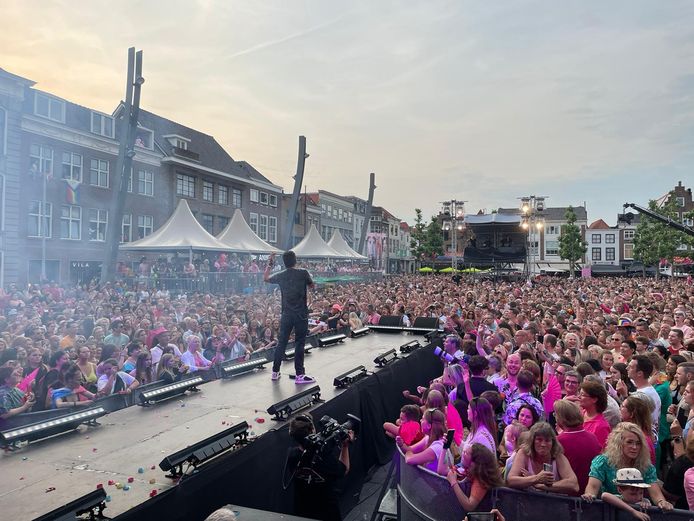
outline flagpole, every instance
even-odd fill
[[[41,229],[42,241],[42,253],[41,276],[41,283],[45,283],[46,279],[46,225],[45,218],[47,203],[46,199],[47,185],[47,177],[48,173],[44,172],[42,178],[43,176],[43,192],[42,211],[40,216],[41,220],[40,225]]]

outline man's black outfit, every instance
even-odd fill
[[[298,468],[300,462],[304,465],[308,462],[302,460],[303,449],[295,447],[289,450],[287,461],[287,469],[294,474],[294,485],[295,515],[326,521],[338,521],[342,519],[339,508],[339,494],[337,488],[338,480],[346,475],[348,469],[339,459],[339,447],[328,450],[326,454],[317,456],[309,468]]]
[[[275,350],[273,366],[273,372],[278,372],[285,355],[285,351],[292,329],[295,334],[295,349],[294,360],[296,375],[304,375],[304,348],[308,325],[307,288],[313,285],[313,281],[307,270],[292,267],[271,276],[267,281],[279,285],[281,290],[282,313],[281,317],[278,344]]]

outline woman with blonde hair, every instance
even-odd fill
[[[351,330],[354,330],[363,328],[363,324],[361,320],[355,312],[350,312],[349,315],[349,325]]]
[[[515,457],[507,479],[508,485],[513,488],[524,489],[531,487],[537,490],[562,494],[576,494],[579,490],[577,478],[567,459],[552,427],[546,422],[538,422],[530,429],[528,440],[518,452]]]
[[[637,393],[628,396],[622,403],[620,410],[621,421],[634,423],[641,428],[647,443],[651,459],[651,463],[655,464],[656,458],[655,448],[652,436],[652,413],[650,405],[650,399],[645,395],[641,393]]]
[[[656,470],[650,459],[650,455],[645,437],[640,427],[634,423],[626,422],[621,422],[613,430],[608,438],[607,444],[604,452],[593,459],[590,470],[588,484],[582,498],[589,502],[597,498],[604,492],[614,494],[618,493],[615,483],[617,469],[626,468],[635,468],[640,471],[646,483],[651,485],[648,489],[648,493],[652,501],[663,510],[672,510],[673,506],[665,498],[657,481]]]

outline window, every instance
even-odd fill
[[[29,206],[28,225],[28,237],[41,237],[52,238],[52,203],[45,203],[45,212],[43,209],[43,202],[35,200],[30,202]]]
[[[545,228],[545,234],[548,235],[556,235],[560,234],[560,227],[556,225],[550,225]]]
[[[5,108],[0,107],[0,156],[6,155],[6,149],[7,127],[7,112]]]
[[[152,150],[153,148],[153,132],[150,130],[142,127],[138,127],[136,131],[135,146],[136,146]]]
[[[694,220],[693,218],[689,218],[683,217],[682,220],[682,224],[686,226],[691,227],[694,225]]]
[[[615,234],[606,234],[605,237],[605,243],[610,244],[614,244],[615,242]]]
[[[153,230],[153,216],[149,215],[142,215],[138,217],[138,237],[143,238],[151,234]]]
[[[132,242],[132,214],[124,214],[123,216],[122,223],[121,238],[120,242],[123,243]]]
[[[98,241],[102,242],[105,241],[108,216],[108,211],[100,209],[89,209],[89,241]]]
[[[226,186],[219,185],[218,188],[218,203],[223,205],[227,205],[228,203],[228,187]]]
[[[218,216],[219,230],[221,231],[225,229],[228,224],[230,220],[230,218],[226,216]]]
[[[268,193],[264,192],[260,192],[260,203],[264,205],[268,205],[269,202]]]
[[[58,122],[63,123],[65,122],[65,103],[64,101],[36,91],[34,101],[34,113],[39,116]]]
[[[635,230],[624,230],[624,240],[628,240],[632,241],[634,240]]]
[[[36,175],[44,174],[49,175],[53,173],[53,149],[43,145],[34,144],[30,146],[30,165],[29,174]]]
[[[624,245],[624,259],[633,259],[633,244],[629,243],[625,244]]]
[[[614,261],[615,259],[615,248],[613,247],[609,247],[607,248],[606,249],[606,253],[605,260],[608,261]]]
[[[269,217],[268,232],[268,242],[273,243],[277,243],[277,218],[271,216]]]
[[[148,171],[140,170],[138,173],[138,193],[142,195],[153,196],[153,187],[154,183],[153,178],[153,173]]]
[[[189,149],[188,148],[188,142],[182,139],[176,139],[175,142],[175,146],[180,149],[185,150]]]
[[[258,214],[256,213],[250,213],[249,216],[249,226],[257,236],[258,233]]]
[[[201,223],[202,225],[208,233],[213,234],[214,232],[214,216],[212,215],[206,214],[202,214],[201,217],[202,217],[202,221]]]
[[[66,180],[70,180],[78,182],[82,182],[82,156],[76,153],[64,152],[62,155],[62,179]]]
[[[676,196],[675,201],[676,206],[680,207],[684,207],[685,205],[685,198],[683,197],[677,197]]]
[[[259,202],[259,191],[256,189],[250,189],[250,201],[255,203]]]
[[[559,241],[555,240],[546,240],[545,243],[545,251],[546,255],[558,255],[559,253]]]
[[[349,223],[352,223],[353,216],[352,212],[347,212],[348,220]]]
[[[212,182],[203,181],[202,197],[204,201],[213,202],[214,198],[214,186]]]
[[[80,240],[81,236],[81,207],[72,205],[63,205],[61,208],[61,239]]]
[[[176,191],[177,195],[194,198],[195,196],[195,177],[183,174],[177,174],[176,187]]]
[[[338,210],[338,218],[339,220],[343,220],[343,209],[341,208],[339,209]]]
[[[271,207],[277,207],[278,203],[278,200],[277,195],[273,194],[270,194],[269,197],[269,203]]]
[[[90,178],[90,184],[104,188],[108,188],[109,184],[109,163],[107,160],[95,159],[91,159]]]
[[[592,260],[595,261],[601,261],[601,249],[599,248],[592,248]]]
[[[601,235],[595,233],[591,235],[591,243],[594,244],[600,244],[601,242]]]
[[[331,205],[327,205],[327,215],[330,217],[332,214],[332,207]]]
[[[241,208],[242,204],[242,194],[241,190],[237,189],[233,188],[235,189],[232,189],[232,205],[237,208]]]
[[[112,117],[102,114],[96,112],[92,112],[91,123],[91,132],[107,137],[112,138],[114,137],[114,120]]]

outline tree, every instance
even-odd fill
[[[567,224],[562,227],[561,234],[559,240],[559,250],[560,258],[569,261],[570,269],[570,276],[573,277],[575,272],[575,264],[587,252],[587,243],[581,235],[580,229],[576,224],[576,215],[572,206],[569,206],[565,214]]]
[[[430,258],[436,255],[441,255],[443,252],[443,242],[441,226],[436,216],[432,216],[430,221],[427,225],[424,222],[421,209],[415,209],[415,224],[411,230],[411,241],[410,248],[414,257],[421,260]]]
[[[662,258],[671,263],[678,253],[678,247],[691,242],[687,235],[672,228],[641,213],[639,224],[636,229],[634,239],[634,249],[633,253],[634,259],[642,263],[644,267],[649,266],[658,266]],[[653,200],[649,200],[649,209],[654,212],[665,217],[669,217],[675,221],[680,221],[674,196],[670,197],[664,205],[660,206]],[[659,269],[655,274],[659,275]]]

